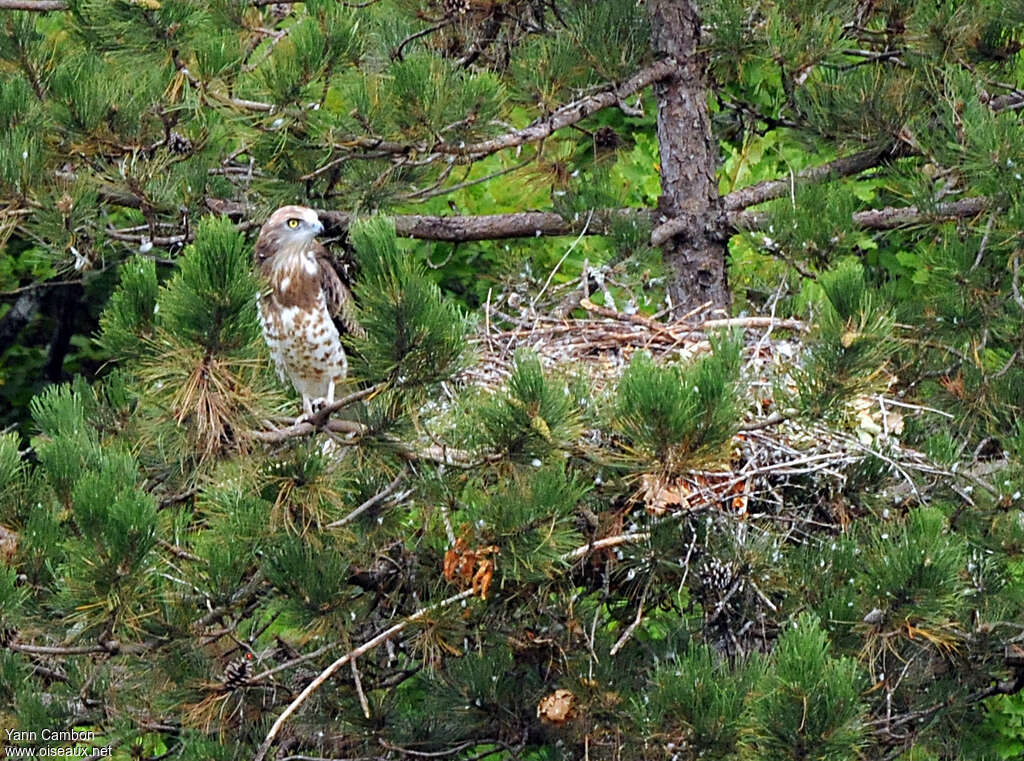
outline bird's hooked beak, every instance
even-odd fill
[[[317,218],[314,224],[315,235],[318,235],[324,231],[324,226],[322,222]]]

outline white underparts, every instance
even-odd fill
[[[319,271],[318,264],[312,251],[305,251],[303,255],[303,265],[306,273],[312,276],[317,275]]]
[[[302,397],[305,411],[310,412],[310,401],[318,399],[333,399],[335,389],[345,378],[347,371],[347,361],[338,331],[328,310],[324,293],[317,287],[315,299],[310,306],[281,306],[283,292],[295,283],[295,278],[316,277],[318,282],[319,266],[312,252],[302,250],[299,254],[278,254],[277,271],[282,275],[278,279],[277,292],[272,291],[258,300],[261,326],[278,374],[284,382],[289,380]]]

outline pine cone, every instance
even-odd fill
[[[594,134],[594,138],[595,144],[598,149],[611,150],[617,149],[621,142],[619,136],[613,128],[605,126],[598,129]]]
[[[701,591],[710,598],[720,598],[732,585],[735,575],[731,564],[723,562],[715,558],[710,558],[703,563],[698,571],[701,582]]]
[[[446,17],[465,15],[470,9],[471,5],[471,0],[442,0],[442,8]]]
[[[175,131],[171,131],[167,141],[167,148],[169,152],[176,154],[185,154],[191,152],[193,148],[192,142],[185,136]]]
[[[247,686],[253,672],[252,663],[252,655],[247,653],[246,655],[231,662],[224,668],[224,678],[223,682],[225,687],[231,690],[235,690],[241,687]]]

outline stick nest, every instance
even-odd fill
[[[925,455],[901,444],[904,416],[914,414],[944,414],[880,393],[856,397],[842,411],[840,424],[802,420],[777,405],[776,390],[793,385],[791,370],[799,363],[808,326],[800,321],[766,316],[727,318],[712,316],[705,307],[670,322],[598,306],[578,290],[552,309],[549,303],[540,308],[512,292],[487,304],[473,341],[479,359],[460,376],[463,384],[494,390],[502,387],[511,373],[516,352],[524,349],[534,352],[548,371],[584,377],[595,396],[610,401],[619,380],[636,351],[648,351],[656,362],[689,362],[712,349],[707,336],[721,330],[743,330],[744,338],[742,381],[750,398],[745,417],[732,441],[729,457],[702,469],[667,472],[665,468],[652,468],[637,484],[632,498],[655,516],[706,508],[724,511],[743,519],[760,517],[776,521],[800,505],[801,515],[788,529],[799,533],[842,530],[852,517],[846,501],[837,497],[851,480],[867,478],[887,484],[889,490],[876,493],[893,504],[910,499],[921,501],[921,491],[938,478],[955,476],[931,463]],[[588,316],[574,319],[565,315],[581,307]],[[587,440],[606,445],[600,434],[591,432]]]

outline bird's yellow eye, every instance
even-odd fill
[[[287,221],[287,223],[290,228],[297,228],[299,225],[299,219],[295,218],[292,218]]]

